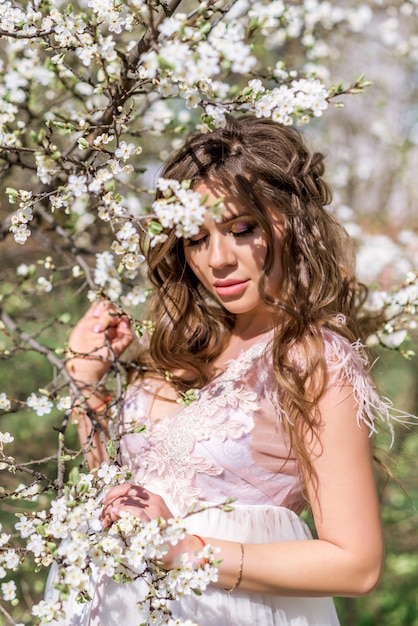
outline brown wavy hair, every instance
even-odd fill
[[[264,280],[260,286],[260,294],[269,309],[280,313],[280,325],[276,328],[273,346],[274,367],[284,409],[289,419],[285,425],[294,451],[302,462],[311,467],[303,442],[308,428],[314,432],[318,417],[315,410],[326,386],[327,372],[321,328],[334,330],[351,342],[362,337],[358,312],[365,294],[356,279],[354,250],[351,240],[341,225],[325,207],[332,199],[331,189],[324,180],[324,156],[318,152],[310,152],[300,132],[293,128],[252,116],[228,117],[225,127],[207,134],[197,133],[190,136],[183,147],[168,160],[161,174],[165,178],[191,181],[192,188],[205,181],[213,183],[224,190],[252,215],[265,232],[267,251],[264,267],[265,276],[269,274],[274,260],[274,238],[269,209],[280,215],[283,223],[282,248],[283,279],[278,300],[264,292]],[[211,379],[213,362],[225,347],[234,325],[234,317],[206,292],[186,263],[182,240],[168,231],[168,240],[153,247],[143,247],[148,263],[148,278],[154,289],[149,304],[149,316],[155,324],[148,351],[140,359],[147,370],[176,372],[172,380],[180,390],[204,385]],[[341,314],[346,322],[341,324]]]

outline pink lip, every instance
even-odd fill
[[[227,280],[223,281],[217,281],[214,285],[215,290],[218,295],[223,296],[230,296],[239,294],[245,290],[249,281],[247,280],[243,280],[239,281],[235,280]]]

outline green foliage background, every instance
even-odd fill
[[[401,70],[399,59],[391,60],[389,52],[377,47],[374,38],[350,33],[347,37],[337,29],[325,33],[333,49],[342,51],[341,60],[329,60],[331,74],[347,83],[365,70],[375,84],[365,96],[347,104],[347,111],[328,111],[325,124],[316,124],[316,145],[325,151],[330,147],[330,166],[338,167],[345,148],[358,158],[361,153],[359,139],[367,143],[375,169],[372,176],[359,177],[354,167],[339,191],[339,201],[353,207],[367,221],[371,231],[389,230],[391,212],[399,211],[398,195],[390,192],[413,148],[408,134],[417,116],[416,99],[416,68]],[[382,432],[375,438],[378,455],[395,476],[389,482],[376,464],[376,470],[381,496],[387,551],[385,572],[377,589],[364,599],[336,599],[342,626],[418,626],[418,430],[395,424],[396,432],[394,444],[389,452],[390,436]],[[70,279],[74,259],[53,234],[53,229],[38,216],[37,231],[23,248],[13,243],[10,236],[0,242],[0,307],[19,324],[19,328],[53,351],[63,349],[71,327],[87,307],[83,279]],[[16,439],[7,450],[18,462],[25,463],[30,459],[39,459],[27,469],[42,470],[51,480],[55,479],[58,432],[62,427],[64,415],[55,410],[42,418],[25,408],[9,415],[0,415],[0,431],[10,431]],[[48,386],[58,375],[46,358],[17,338],[0,331],[0,389],[23,402],[34,391]],[[417,358],[409,363],[397,353],[384,351],[377,354],[374,375],[380,391],[391,398],[396,407],[418,415]],[[30,484],[30,475],[14,474],[2,469],[0,473],[0,521],[7,530],[13,526],[16,512],[47,507],[52,494],[40,493],[35,502],[14,500],[4,496],[21,483]],[[29,608],[42,598],[46,571],[36,572],[29,561],[17,574],[20,602],[11,609],[15,623],[33,624]],[[51,254],[57,266],[54,276],[55,287],[52,293],[40,294],[28,280],[17,293],[15,268],[21,263],[34,263],[41,273],[46,254]],[[293,68],[301,65],[306,52],[295,39],[283,44],[280,49],[258,50],[273,65],[278,57],[286,59]],[[4,220],[12,210],[4,193],[6,185],[26,188],[28,171],[12,169],[2,179],[4,184],[0,191],[0,219]],[[93,266],[94,253],[105,248],[104,226],[98,227],[96,221],[83,252],[86,260]],[[410,228],[416,227],[416,178],[410,190],[402,179],[409,204],[402,198],[403,210],[411,209]],[[394,145],[385,142],[384,134],[370,132],[375,119],[390,120]],[[150,145],[144,145],[144,154],[155,157],[168,147],[167,142],[154,136]],[[65,445],[72,450],[79,449],[74,427],[65,430]],[[7,626],[11,621],[0,613],[0,626]],[[66,143],[69,137],[63,134],[57,141]],[[55,213],[54,220],[67,219]],[[73,225],[66,221],[70,233]],[[418,353],[418,337],[414,348]]]
[[[376,467],[381,494],[387,553],[385,572],[377,589],[369,596],[357,599],[336,598],[337,608],[343,626],[418,626],[418,532],[418,434],[415,428],[395,424],[396,434],[395,441],[390,451],[390,435],[381,431],[375,439],[377,454],[395,476],[387,482],[383,471]],[[85,310],[84,293],[76,293],[77,286],[63,285],[50,299],[47,295],[40,299],[36,311],[20,297],[11,293],[12,284],[6,277],[11,267],[2,271],[2,294],[11,294],[3,298],[3,305],[12,317],[19,312],[19,319],[26,319],[28,332],[39,326],[38,317],[44,321],[40,338],[51,349],[63,349],[71,327]],[[43,469],[53,480],[55,464],[51,458],[56,454],[57,430],[62,426],[63,414],[56,411],[39,418],[34,412],[24,409],[11,414],[0,416],[0,431],[10,431],[16,438],[8,452],[21,462],[31,459],[40,459],[33,469]],[[25,400],[34,389],[46,387],[55,375],[53,369],[42,356],[31,351],[26,352],[3,335],[0,339],[1,348],[10,348],[10,356],[0,363],[0,376],[3,388],[10,390],[18,399]],[[395,352],[383,351],[378,356],[374,369],[375,379],[382,393],[391,397],[396,407],[418,413],[418,393],[415,375],[415,364],[407,361]],[[30,606],[41,599],[47,572],[34,572],[33,563],[28,562],[19,572],[16,579],[20,590],[20,603],[13,608],[13,617],[17,623],[31,624]],[[0,520],[6,529],[14,524],[16,512],[46,507],[51,496],[47,494],[40,494],[35,502],[17,501],[7,498],[1,499]],[[0,488],[2,496],[22,482],[29,484],[25,476],[12,474],[4,470],[0,474]],[[66,445],[71,449],[77,449],[78,443],[74,426],[66,431]],[[10,622],[0,614],[0,626],[6,626]]]

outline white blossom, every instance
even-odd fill
[[[14,437],[8,432],[0,432],[0,445],[13,442],[14,441]]]
[[[50,413],[54,404],[44,395],[38,396],[33,392],[27,399],[27,403],[28,407],[32,408],[36,412],[38,416],[42,416]]]
[[[47,277],[40,276],[37,281],[38,286],[40,290],[46,293],[48,293],[52,290],[53,286],[51,281],[46,278]]]
[[[35,528],[34,521],[30,519],[25,515],[21,515],[19,521],[15,525],[16,530],[18,530],[22,538],[27,538],[35,532]]]
[[[128,144],[127,142],[123,141],[121,141],[119,145],[116,149],[114,153],[117,158],[120,158],[125,161],[129,159],[138,149],[136,148],[135,144],[131,143]]]
[[[129,292],[122,296],[121,300],[123,305],[127,307],[135,307],[147,301],[147,290],[142,288],[136,284]]]
[[[206,207],[201,204],[201,197],[199,193],[192,190],[181,187],[177,181],[164,180],[160,178],[157,182],[157,187],[163,192],[164,197],[154,202],[152,206],[156,216],[164,228],[171,228],[175,227],[177,237],[190,237],[199,232],[200,225],[203,224],[206,211]]]
[[[15,599],[17,590],[16,587],[16,583],[12,580],[1,584],[1,590],[4,600],[9,601],[11,601]]]
[[[78,197],[87,192],[87,177],[84,175],[76,176],[78,175],[70,175],[68,179],[68,189],[73,196]]]
[[[105,485],[113,484],[120,481],[124,478],[125,474],[125,470],[115,465],[110,465],[104,461],[97,473],[98,477],[102,480]]]
[[[33,605],[32,610],[32,615],[41,619],[41,624],[46,624],[63,617],[63,613],[60,602],[55,602],[53,601],[49,602],[42,600],[37,604]]]
[[[20,559],[18,553],[13,549],[8,549],[7,551],[3,553],[2,558],[5,565],[9,570],[16,571],[20,563]]]
[[[66,411],[70,409],[72,405],[72,401],[70,396],[63,396],[65,397],[61,397],[57,403],[57,409],[61,411]]]
[[[0,396],[0,410],[5,411],[10,411],[11,407],[11,403],[9,399],[5,393],[1,391]],[[0,436],[0,442],[1,440],[1,434]],[[8,432],[7,434],[10,436]]]

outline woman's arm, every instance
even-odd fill
[[[329,595],[358,596],[370,592],[378,582],[383,563],[383,542],[378,500],[373,472],[373,465],[369,434],[366,426],[357,424],[357,409],[351,386],[330,388],[320,403],[321,422],[317,440],[306,441],[316,478],[307,478],[306,485],[313,512],[319,539],[263,544],[245,544],[240,589],[289,596],[324,596]],[[170,514],[161,498],[137,486],[118,486],[106,496],[103,517],[105,525],[118,518],[120,510],[125,509],[146,520],[159,515],[166,517]],[[223,541],[206,536],[202,527],[201,534],[206,542],[221,548],[218,586],[229,589],[234,586],[239,576],[241,563],[241,546],[238,542]],[[177,555],[183,551],[192,555],[202,547],[198,538],[187,534],[185,540],[171,549],[166,558],[167,569],[173,567]],[[125,490],[130,490],[127,500]]]
[[[369,434],[366,425],[357,425],[357,409],[351,388],[347,386],[329,390],[320,402],[321,422],[318,439],[306,441],[316,478],[308,478],[306,486],[314,517],[318,539],[311,541],[294,541],[272,544],[249,544],[244,547],[245,552],[242,581],[240,585],[242,589],[286,595],[320,596],[325,595],[358,596],[368,593],[376,586],[382,570],[384,549],[378,499],[373,470],[373,462]],[[239,572],[240,548],[238,544],[204,538],[207,542],[219,546],[221,550],[220,556],[223,560],[219,572],[219,586],[230,587],[235,583]]]
[[[111,366],[114,361],[126,348],[131,342],[133,338],[127,317],[122,315],[109,305],[107,301],[102,300],[93,304],[73,329],[69,341],[70,351],[65,365],[80,395],[80,402],[75,403],[73,411],[73,420],[77,427],[81,444],[86,451],[86,460],[90,469],[97,467],[104,461],[108,460],[105,443],[109,436],[107,423],[108,395],[105,390],[100,387],[100,382]]]

